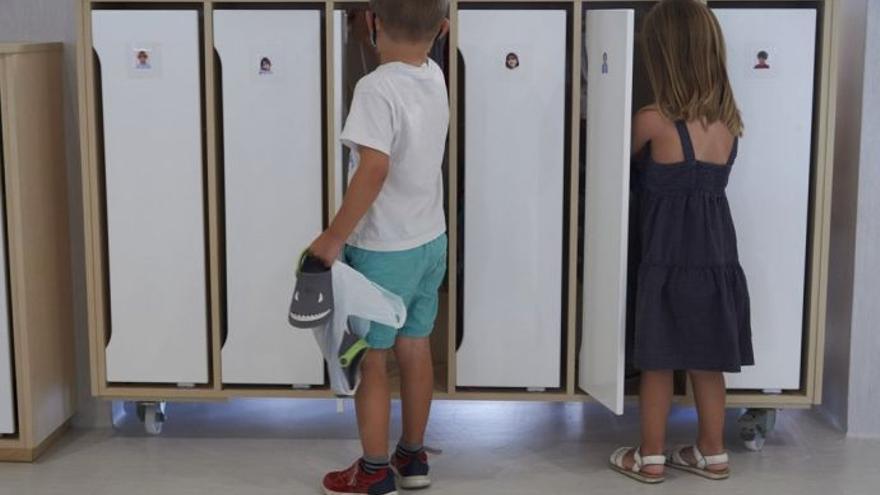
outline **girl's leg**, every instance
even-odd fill
[[[707,371],[688,371],[693,386],[699,421],[699,431],[696,444],[702,454],[706,456],[720,454],[725,451],[723,438],[725,417],[726,389],[723,373]],[[688,449],[681,454],[688,463],[695,462],[692,450]],[[727,469],[727,464],[710,466],[712,471],[723,471]]]
[[[366,354],[362,363],[362,380],[355,397],[356,410],[360,435],[365,457],[376,459],[387,458],[390,414],[390,392],[387,373],[387,350],[377,349],[369,349]]]
[[[671,404],[673,392],[673,370],[660,370],[658,371],[642,371],[640,390],[641,440],[641,455],[646,456],[663,454],[665,449],[666,426]],[[664,466],[646,466],[643,471],[649,474],[658,475],[664,472]],[[634,462],[634,452],[629,452],[625,458],[624,464],[631,467]]]

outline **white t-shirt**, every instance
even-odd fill
[[[443,190],[442,165],[449,122],[449,105],[444,76],[437,64],[430,60],[420,67],[398,62],[385,63],[361,79],[356,86],[351,107],[341,137],[342,142],[352,150],[351,177],[359,160],[358,150],[361,145],[387,154],[390,158],[389,172],[379,195],[348,241],[353,246],[374,251],[397,251],[415,248],[435,239],[447,230],[443,206]]]

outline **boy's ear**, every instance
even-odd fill
[[[437,36],[436,41],[441,39],[447,35],[449,31],[450,27],[450,22],[448,18],[444,18],[441,22],[440,29]]]
[[[369,36],[369,40],[371,45],[375,48],[377,45],[377,24],[380,22],[378,18],[372,11],[366,10],[364,13]]]

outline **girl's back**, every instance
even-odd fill
[[[726,165],[732,152],[735,139],[726,125],[718,120],[706,126],[698,122],[691,122],[686,125],[693,147],[696,160],[702,163],[709,164]],[[655,110],[650,109],[639,113],[636,124],[650,125],[652,133],[650,139],[652,160],[658,164],[676,164],[686,161],[683,144],[681,140],[675,123],[663,117]]]

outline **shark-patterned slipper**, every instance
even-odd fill
[[[334,304],[331,269],[325,265],[321,260],[311,255],[307,251],[302,254],[297,272],[297,278],[289,310],[288,321],[294,328],[309,329],[319,327],[327,323],[331,318]]]

